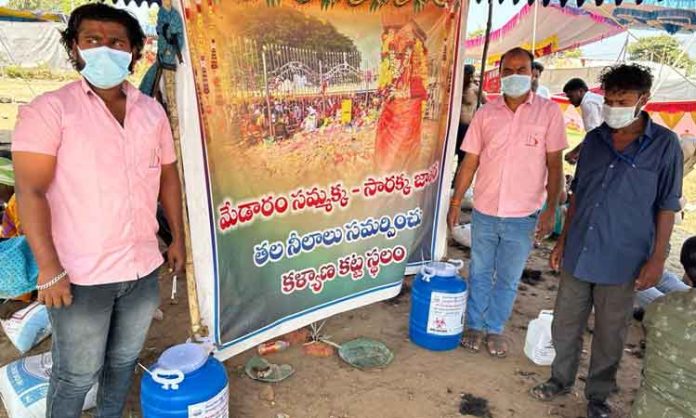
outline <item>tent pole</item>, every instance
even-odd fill
[[[531,51],[534,56],[536,56],[536,39],[537,33],[536,33],[538,14],[539,1],[535,1],[534,5],[533,20],[532,36]]]
[[[674,61],[668,64],[676,70],[675,66],[683,57],[686,53],[691,47],[693,43],[696,39],[696,32],[694,32],[687,43],[682,49],[681,53]],[[654,87],[651,94],[657,92],[664,82],[666,78],[659,77],[659,81]],[[665,63],[665,54],[663,54],[660,74]],[[685,76],[681,76],[683,77],[693,85],[693,83]],[[681,74],[679,71],[676,72]]]
[[[604,7],[597,8],[607,17],[627,32],[628,37],[632,38],[637,41],[641,39],[636,35],[624,25],[623,25]],[[686,76],[678,72],[677,72],[685,81],[692,85],[696,86],[696,84]],[[683,49],[682,55],[677,59],[680,60],[684,53],[689,47]],[[626,43],[628,46],[628,38]],[[692,38],[689,43],[694,39]],[[696,35],[696,31],[694,34]]]
[[[184,232],[186,251],[185,271],[192,335],[195,339],[208,336],[208,328],[202,325],[198,300],[194,271],[187,202],[181,147],[181,138],[179,126],[179,117],[176,93],[176,71],[164,70],[165,93],[167,100],[167,110],[172,130],[177,156],[177,167],[180,179],[182,190],[182,206],[184,222]]]
[[[480,80],[481,85],[478,91],[477,104],[477,108],[480,107],[482,99],[483,91],[483,84],[485,73],[486,68],[486,64],[490,40],[490,35],[492,26],[493,12],[493,0],[488,0],[488,17],[485,35],[485,41],[483,51],[481,67]]]

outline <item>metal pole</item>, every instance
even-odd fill
[[[272,115],[272,112],[270,100],[270,95],[268,83],[267,70],[267,61],[265,51],[266,53],[266,48],[265,44],[262,48],[262,59],[263,69],[264,85],[266,100],[267,109],[267,113],[269,128],[269,133],[272,138],[274,138]]]
[[[324,82],[323,65],[323,61],[319,60],[319,69],[320,79],[319,77],[320,82],[319,85],[320,91],[319,91],[322,99],[321,104],[322,102],[322,113],[325,112],[326,106],[326,91],[324,88]],[[326,89],[328,89],[328,81],[327,84]],[[317,109],[317,113],[318,111],[320,109]]]
[[[489,46],[490,40],[490,34],[492,26],[493,12],[493,0],[488,0],[489,7],[488,10],[488,18],[485,35],[485,40],[482,58],[480,80],[481,84],[478,90],[477,104],[477,108],[480,107],[483,93],[483,83],[485,74],[486,64]]]
[[[365,88],[365,110],[368,111],[369,107],[369,86],[370,80],[368,79],[368,75],[370,71],[369,61],[366,61],[366,68],[363,74],[364,74]]]

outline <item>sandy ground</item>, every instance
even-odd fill
[[[511,341],[510,357],[501,361],[484,354],[470,354],[462,349],[437,353],[418,348],[408,340],[409,292],[393,300],[376,304],[329,318],[324,331],[339,343],[361,336],[378,339],[387,344],[395,353],[395,361],[387,369],[367,372],[354,369],[344,363],[336,356],[328,358],[308,357],[297,346],[269,357],[271,361],[293,364],[297,373],[282,383],[270,385],[252,381],[243,375],[241,367],[253,353],[247,352],[225,362],[230,380],[230,417],[261,417],[275,418],[284,414],[292,418],[399,418],[458,417],[461,394],[469,393],[489,400],[491,418],[553,416],[571,418],[584,417],[583,381],[589,357],[585,351],[577,387],[572,394],[550,404],[539,403],[528,396],[530,386],[547,378],[550,368],[534,366],[522,353],[527,324],[542,309],[552,308],[558,279],[547,270],[546,261],[552,243],[545,243],[543,247],[534,251],[527,267],[543,272],[543,280],[535,286],[521,285],[513,316],[506,333]],[[142,355],[142,362],[149,365],[167,347],[184,341],[187,336],[188,316],[185,298],[175,306],[166,301],[170,291],[170,281],[163,280],[162,289],[164,320],[154,322]],[[611,400],[620,417],[626,417],[640,380],[641,361],[631,351],[640,341],[639,325],[635,322],[632,327],[619,374],[620,390]],[[126,416],[139,418],[138,389],[141,372],[137,372]],[[0,334],[0,365],[20,357],[4,336]],[[468,251],[453,245],[450,249],[450,256],[468,261]],[[50,342],[46,341],[29,354],[35,354],[50,349]],[[678,247],[687,233],[677,231],[673,244]],[[585,343],[591,341],[588,331]],[[1,410],[0,417],[7,417]]]

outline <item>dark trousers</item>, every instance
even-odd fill
[[[588,400],[605,400],[616,388],[616,375],[623,352],[625,340],[632,312],[634,293],[634,285],[633,281],[620,285],[600,285],[579,280],[566,273],[562,273],[554,313],[552,328],[553,343],[557,353],[552,366],[552,377],[565,387],[572,387],[576,378],[583,346],[583,335],[593,306],[595,311],[595,322],[591,350],[590,366],[586,384],[585,395]]]
[[[458,161],[458,167],[460,166],[465,156],[465,152],[461,150],[462,144],[469,126],[468,124],[460,123],[458,128],[456,146],[456,150]]]

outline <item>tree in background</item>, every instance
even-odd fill
[[[474,30],[467,34],[467,38],[470,39],[471,39],[486,35],[485,34],[485,28],[484,28],[481,27]]]
[[[669,35],[659,35],[661,36],[645,37],[636,42],[629,44],[628,49],[631,59],[636,60],[643,60],[667,64],[685,71],[687,75],[692,74],[696,68],[696,62],[689,57],[688,53],[683,53],[684,47],[673,37]]]
[[[259,7],[237,11],[238,15],[233,14],[230,20],[236,22],[235,28],[241,36],[255,41],[260,45],[272,43],[279,43],[292,47],[301,48],[318,52],[332,52],[336,51],[351,52],[357,52],[357,48],[351,38],[341,33],[330,23],[288,7],[279,7],[271,13],[264,9]]]
[[[582,50],[579,48],[575,48],[558,53],[559,57],[564,58],[575,58],[577,59],[582,58],[583,54],[582,55]]]
[[[94,1],[95,0],[9,0],[7,4],[9,8],[21,10],[52,12],[56,12],[68,14],[75,8]]]

